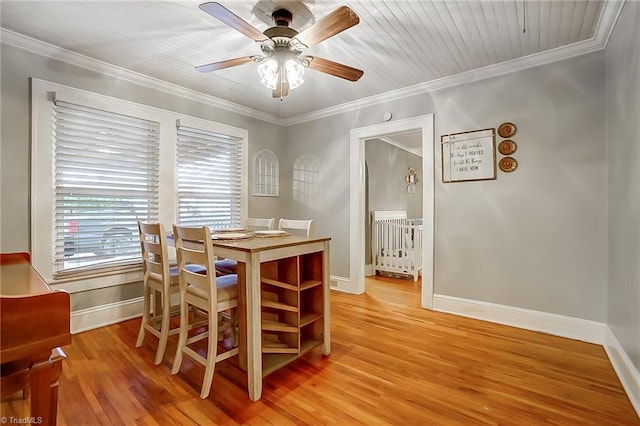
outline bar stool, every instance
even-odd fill
[[[233,274],[216,277],[214,264],[215,260],[209,227],[193,228],[181,227],[173,225],[178,262],[180,295],[180,330],[177,349],[172,369],[172,375],[179,372],[184,354],[189,356],[197,362],[205,366],[205,370],[200,398],[207,398],[210,392],[216,363],[239,354],[237,332],[238,334],[238,297],[237,275]],[[194,307],[200,312],[208,313],[208,329],[204,332],[189,336],[190,320],[188,313],[190,307]],[[232,335],[232,348],[218,354],[218,334],[230,328]],[[206,358],[197,352],[191,345],[208,337]],[[194,273],[189,269],[190,265],[204,265],[207,270],[202,273]],[[218,313],[228,313],[228,320],[224,322],[225,316]]]

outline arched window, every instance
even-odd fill
[[[270,196],[275,197],[279,196],[279,164],[276,155],[271,151],[267,149],[264,149],[257,152],[254,158],[254,179],[253,196]]]

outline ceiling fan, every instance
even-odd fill
[[[355,82],[363,75],[363,71],[352,67],[315,56],[304,55],[303,51],[359,23],[359,18],[355,12],[346,6],[341,6],[300,33],[289,26],[293,16],[289,10],[282,8],[276,10],[271,14],[275,25],[262,32],[217,2],[209,2],[199,5],[200,9],[250,38],[259,44],[263,55],[246,56],[197,66],[196,70],[205,73],[253,62],[258,63],[258,71],[262,84],[271,89],[273,97],[281,99],[303,82],[302,78],[305,67]]]

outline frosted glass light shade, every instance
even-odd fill
[[[283,79],[288,85],[290,90],[297,88],[303,83],[304,67],[295,59],[290,58],[285,61],[283,67],[280,67],[278,63],[274,58],[271,58],[258,64],[258,72],[262,84],[271,90],[275,90],[278,79],[279,72],[284,72]]]
[[[273,59],[269,59],[259,64],[258,69],[258,73],[261,79],[261,83],[269,89],[274,90],[276,86],[278,77],[278,69],[279,71],[278,63]]]

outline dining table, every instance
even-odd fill
[[[328,356],[331,351],[330,328],[330,308],[329,249],[330,237],[308,237],[275,232],[263,236],[258,232],[232,233],[219,232],[212,230],[212,239],[214,254],[219,258],[234,259],[238,265],[239,331],[239,364],[247,373],[247,382],[249,398],[253,401],[257,401],[261,398],[263,377],[291,362],[317,346],[321,346],[323,355]],[[290,289],[296,286],[307,293],[298,295],[300,328],[298,346],[290,350],[291,354],[274,354],[279,349],[267,348],[268,342],[263,342],[263,308],[262,293],[265,285],[275,285]],[[276,275],[281,274],[287,278],[274,277],[274,270]],[[171,237],[169,245],[175,245]],[[291,285],[278,280],[290,281]],[[286,268],[294,268],[294,273]],[[310,312],[303,312],[307,308]]]

